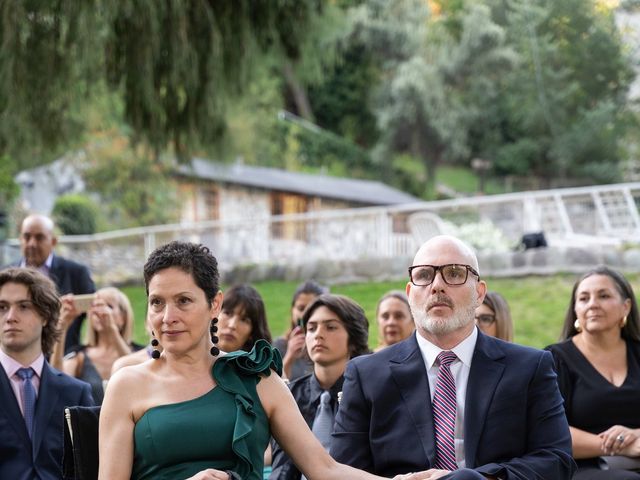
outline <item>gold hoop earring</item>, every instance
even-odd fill
[[[576,319],[574,323],[574,327],[577,332],[580,333],[582,330],[582,328],[578,319]]]

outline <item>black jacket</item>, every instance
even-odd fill
[[[297,403],[302,415],[311,430],[312,426],[320,400],[322,389],[318,383],[313,373],[299,378],[292,382],[289,386],[292,394]],[[271,440],[272,454],[272,472],[268,479],[273,480],[300,480],[302,474],[297,468],[290,458],[282,449],[274,439]],[[335,415],[338,407],[338,394],[342,389],[343,379],[342,375],[331,388],[332,407]]]

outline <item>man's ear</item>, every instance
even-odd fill
[[[476,288],[478,300],[477,301],[477,306],[483,305],[482,304],[486,295],[487,289],[487,287],[486,282],[481,280],[477,282],[477,284]]]
[[[53,235],[52,238],[52,246],[55,247],[57,245],[58,241],[58,240],[57,236]]]

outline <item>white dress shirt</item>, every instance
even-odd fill
[[[23,365],[8,355],[0,348],[0,363],[10,381],[11,386],[20,408],[21,412],[24,417],[24,404],[22,396],[22,386],[23,380],[17,375],[17,371],[21,368],[26,367],[26,368],[31,367],[35,373],[31,380],[35,390],[37,399],[39,392],[40,381],[44,365],[44,355],[40,354],[30,365]]]
[[[465,468],[464,439],[464,420],[466,391],[472,359],[478,335],[477,327],[474,327],[470,335],[451,350],[456,354],[457,358],[451,365],[450,369],[456,385],[456,413],[455,438],[456,462],[460,468]],[[437,357],[443,350],[427,340],[416,331],[417,341],[427,370],[431,401],[434,395],[439,366],[435,364]]]

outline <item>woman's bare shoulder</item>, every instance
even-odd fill
[[[116,360],[113,365],[112,370],[112,375],[119,370],[125,367],[136,365],[146,362],[150,359],[149,355],[145,348],[121,357]]]
[[[144,394],[148,390],[148,386],[153,383],[154,371],[153,365],[149,362],[145,362],[134,365],[124,367],[117,370],[111,377],[107,385],[107,393],[113,392],[113,394],[124,395],[129,398],[135,397],[139,394]]]

